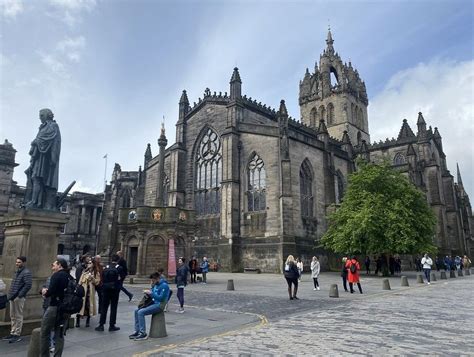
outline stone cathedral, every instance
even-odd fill
[[[368,100],[365,84],[351,62],[344,63],[334,48],[332,35],[329,30],[325,48],[312,73],[307,69],[299,86],[300,121],[289,117],[284,100],[280,102],[278,108],[272,108],[244,95],[241,77],[236,67],[231,74],[229,92],[212,92],[206,87],[203,97],[191,104],[184,90],[179,100],[179,115],[176,124],[176,142],[169,145],[163,128],[157,142],[159,151],[153,155],[151,144],[146,145],[143,166],[136,171],[122,171],[119,164],[115,165],[110,183],[104,194],[93,198],[104,202],[99,210],[91,205],[98,217],[91,232],[97,235],[97,251],[106,256],[120,249],[124,252],[132,275],[144,276],[162,267],[167,268],[170,249],[174,250],[175,256],[208,258],[213,265],[228,271],[242,271],[246,268],[279,273],[288,254],[301,257],[307,266],[313,255],[319,255],[324,266],[328,266],[330,255],[315,244],[327,229],[327,215],[337,208],[343,198],[348,175],[354,171],[357,157],[377,162],[388,160],[422,190],[438,219],[434,241],[441,254],[468,254],[474,256],[474,229],[469,198],[463,187],[459,167],[456,182],[448,170],[440,133],[427,125],[422,113],[418,113],[416,134],[404,119],[397,138],[371,144],[367,114]],[[88,208],[84,206],[78,213],[78,226],[83,228]],[[79,249],[64,242],[62,252],[75,256]],[[81,236],[71,232],[72,237]]]
[[[307,262],[316,253],[327,263],[327,253],[315,247],[315,242],[327,229],[327,214],[337,207],[343,197],[348,175],[355,170],[355,160],[357,156],[374,161],[388,159],[424,192],[438,219],[437,233],[434,239],[442,254],[473,254],[472,211],[458,171],[457,184],[447,169],[440,132],[427,126],[422,114],[418,113],[417,132],[413,131],[404,119],[397,139],[371,144],[367,114],[368,98],[364,81],[351,63],[344,63],[334,49],[332,36],[329,30],[325,48],[312,73],[307,69],[300,83],[299,99],[301,120],[297,121],[288,115],[284,101],[275,109],[244,95],[241,77],[237,68],[231,74],[229,93],[204,91],[204,95],[191,105],[184,90],[179,101],[179,115],[176,125],[176,142],[169,146],[163,128],[158,139],[158,154],[154,157],[150,143],[146,148],[143,167],[136,171],[122,171],[117,163],[110,183],[107,187],[99,250],[108,253],[122,248],[134,274],[143,275],[167,265],[169,241],[173,239],[176,256],[206,256],[226,271],[242,271],[245,267],[269,272],[279,272],[283,261],[289,253],[301,257]]]

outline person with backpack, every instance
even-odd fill
[[[348,275],[347,279],[349,283],[350,293],[354,293],[353,283],[357,283],[358,288],[361,295],[362,293],[362,289],[361,287],[359,273],[360,269],[360,265],[358,261],[356,256],[352,256],[352,258],[346,262],[345,267],[348,271]]]
[[[58,258],[52,265],[53,276],[52,274],[48,288],[44,287],[41,291],[43,298],[50,298],[49,304],[43,316],[41,323],[40,346],[40,357],[49,357],[50,351],[51,334],[54,330],[55,342],[55,349],[54,356],[61,356],[64,346],[64,332],[65,322],[64,317],[60,310],[61,303],[63,302],[66,290],[70,280],[74,282],[74,279],[70,276],[66,259]]]
[[[120,257],[115,253],[111,258],[111,264],[107,265],[103,271],[102,278],[102,294],[103,304],[101,310],[99,326],[94,329],[97,331],[104,331],[104,327],[106,320],[109,304],[111,307],[109,322],[109,331],[111,332],[120,330],[120,327],[116,327],[116,319],[119,296],[121,285],[120,281],[122,273],[122,267],[118,264]]]

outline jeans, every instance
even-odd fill
[[[115,326],[116,322],[117,309],[119,298],[120,289],[103,289],[103,305],[101,311],[100,320],[99,324],[104,325],[106,321],[107,313],[109,305],[111,306],[110,316],[109,321],[109,327]]]
[[[183,308],[184,304],[184,287],[178,287],[177,296],[178,299],[180,304],[180,307]]]
[[[55,331],[54,332],[55,340],[55,349],[54,356],[61,356],[63,349],[64,345],[64,341],[63,330],[64,326],[60,326],[60,324],[65,324],[65,321],[57,321],[57,306],[49,306],[46,311],[42,319],[41,324],[40,347],[40,357],[49,357],[50,353],[49,351],[51,339],[51,332]]]
[[[313,278],[314,287],[316,288],[319,287],[318,278]]]
[[[207,283],[207,272],[204,272],[203,270],[202,275],[202,281],[203,283]]]
[[[430,283],[430,275],[431,269],[425,268],[424,269],[424,273],[428,283],[429,281]]]
[[[155,303],[145,308],[140,309],[136,309],[134,313],[135,321],[135,332],[147,333],[146,332],[146,327],[145,316],[154,314],[160,311],[160,305],[159,303]]]

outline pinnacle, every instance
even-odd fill
[[[230,81],[231,83],[233,82],[237,82],[242,83],[240,76],[239,71],[237,67],[235,67],[233,71],[233,73]]]
[[[288,116],[287,107],[286,109],[285,101],[283,100],[281,100],[280,105],[279,111],[280,115],[284,116]]]
[[[457,181],[458,185],[462,185],[461,186],[463,185],[460,171],[458,162],[457,165]]]
[[[188,99],[186,90],[183,90],[179,103],[182,104],[189,104],[189,100]]]
[[[422,114],[422,112],[419,112],[418,115],[417,125],[422,124],[426,124],[426,123]]]
[[[407,121],[407,119],[403,119],[403,123],[398,136],[397,140],[398,140],[411,137],[415,137],[415,135],[409,125]]]
[[[328,131],[326,126],[325,121],[324,119],[321,119],[320,122],[318,129],[318,134],[328,134]]]
[[[351,143],[347,130],[344,130],[342,138],[342,142],[345,144],[351,144]]]

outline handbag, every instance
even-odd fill
[[[141,309],[145,308],[153,304],[154,302],[151,296],[152,295],[145,294],[144,295],[138,305],[138,308]]]
[[[1,310],[6,308],[7,300],[8,302],[7,295],[0,295],[0,310]]]

